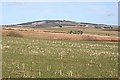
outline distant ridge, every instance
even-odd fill
[[[87,27],[85,26],[90,27],[118,27],[116,26],[103,24],[87,23],[85,22],[80,22],[65,20],[37,20],[39,21],[34,21],[23,23],[13,25],[15,26],[19,26],[23,27],[21,26],[26,27],[53,27],[66,26],[74,26],[72,27],[78,26]]]
[[[36,21],[24,23],[18,24],[16,25],[30,25],[28,26],[32,25],[30,26],[43,27],[50,27],[61,26],[59,25],[64,26],[75,26],[80,24],[80,23],[72,21],[64,20],[39,20],[41,21]]]

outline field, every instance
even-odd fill
[[[38,30],[51,31],[51,32],[56,31],[57,33],[57,31],[61,32],[61,31],[65,33],[66,33],[72,30],[82,30],[84,34],[89,34],[96,35],[107,36],[118,37],[118,33],[120,33],[120,32],[114,30],[120,30],[116,28],[114,28],[109,30],[107,29],[99,29],[91,28],[87,27],[89,28],[82,27],[78,28],[80,27],[70,27],[56,28],[52,27],[54,28],[29,28],[25,27],[27,28],[23,27],[23,29],[37,30],[36,31]],[[5,27],[8,28],[12,28],[16,29],[17,28],[11,27]],[[22,28],[17,27],[20,29]]]
[[[76,27],[64,27],[62,28],[38,28],[40,29],[49,30],[62,31],[69,32],[71,30],[82,30],[84,33],[85,34],[100,35],[103,36],[110,36],[117,37],[119,32],[114,30],[115,29],[117,28],[114,28],[110,30],[112,31],[105,29],[99,29],[91,28],[87,27],[89,28],[81,27],[82,28]]]
[[[20,77],[29,78],[85,78],[98,77],[96,78],[114,77],[118,77],[118,43],[116,42],[103,42],[89,41],[69,40],[46,40],[31,38],[24,38],[17,37],[3,36],[2,39],[2,74],[3,78],[16,78]]]
[[[89,41],[109,41],[118,42],[120,39],[118,37],[118,33],[119,35],[118,31],[106,31],[102,29],[101,31],[101,29],[87,28],[83,29],[85,28],[68,28],[65,27],[61,28],[3,28],[2,33],[3,36],[10,36],[12,33],[12,37],[14,33],[17,34],[15,33],[19,34],[19,36],[27,38],[42,39],[43,41],[43,39],[47,40],[45,39],[52,40],[74,40]],[[83,34],[82,35],[78,34],[72,34],[68,33],[72,30],[74,31],[74,30],[78,31],[76,30],[82,30],[83,32]]]

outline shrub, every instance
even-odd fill
[[[72,30],[68,33],[73,34],[81,34],[82,36],[83,32],[83,31],[78,30],[80,31],[74,31]]]
[[[83,31],[81,31],[81,36],[83,33]]]
[[[68,33],[72,34],[74,32],[72,30]]]
[[[62,28],[61,24],[59,27]]]
[[[7,35],[7,36],[16,37],[24,37],[19,33],[14,31],[10,31]]]

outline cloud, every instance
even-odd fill
[[[111,14],[107,14],[106,16],[113,16],[115,14],[109,13]]]

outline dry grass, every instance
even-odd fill
[[[6,36],[17,37],[23,37],[22,34],[19,33],[15,31],[9,31]]]
[[[71,34],[63,32],[58,31],[57,33],[57,31],[47,30],[41,30],[27,29],[23,29],[19,28],[17,29],[13,29],[15,30],[11,29],[12,30],[9,29],[10,30],[3,29],[2,34],[3,36],[7,36],[22,37],[31,38],[42,39],[57,40],[77,40],[92,41],[114,41],[114,42],[118,41],[118,38],[116,37],[107,36],[103,36],[88,34],[79,35],[81,34],[77,35],[79,34]]]

